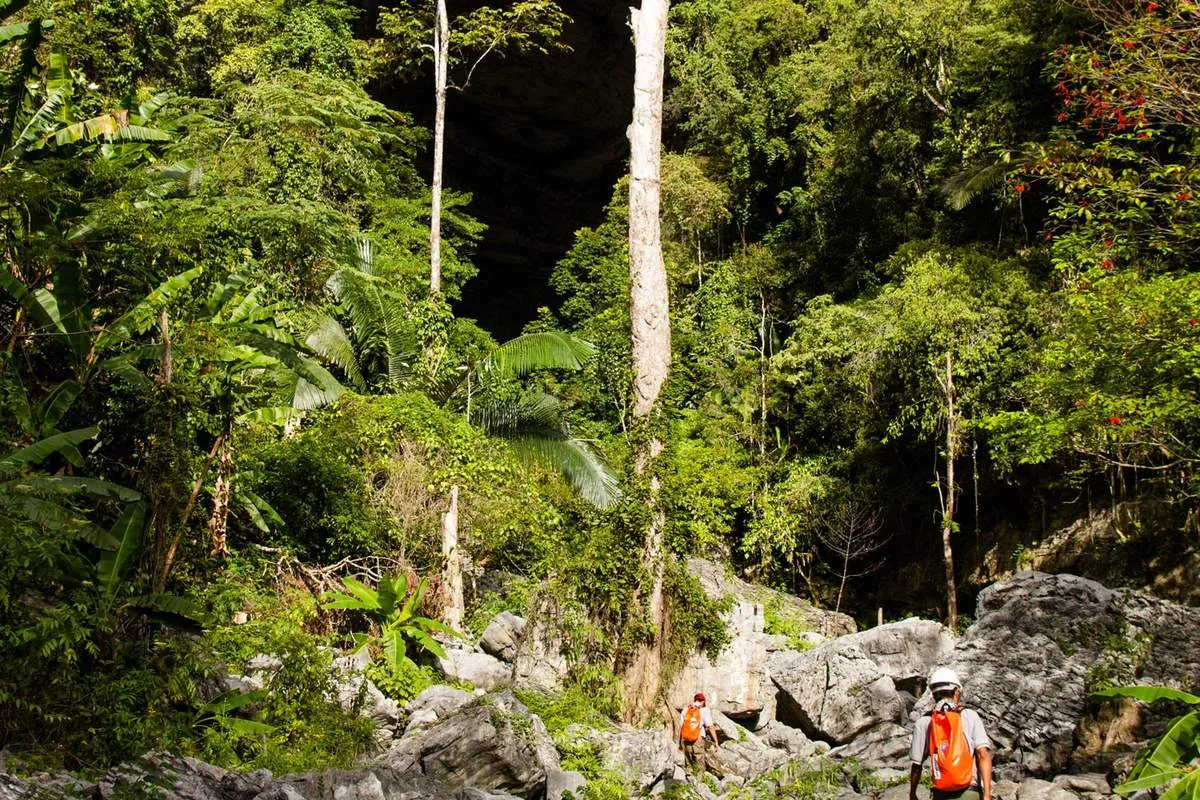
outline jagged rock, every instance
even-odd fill
[[[728,775],[737,776],[745,780],[750,780],[764,773],[781,766],[792,759],[787,751],[771,747],[752,735],[747,735],[741,740],[728,742],[720,746],[716,754],[718,762]]]
[[[464,691],[444,685],[434,685],[426,689],[409,703],[407,709],[409,716],[405,735],[428,727],[439,720],[451,715],[472,700],[472,695]]]
[[[191,759],[151,753],[132,763],[116,766],[91,784],[64,776],[48,776],[43,780],[19,781],[8,776],[0,776],[0,797],[4,800],[48,800],[52,798],[83,797],[105,800],[133,796],[153,796],[162,800],[366,800],[453,800],[455,796],[433,781],[419,774],[402,774],[386,768],[356,771],[328,771],[276,779],[266,770],[244,773],[228,771]]]
[[[370,662],[370,656],[364,649],[354,653],[334,659],[332,666],[332,677],[334,688],[339,704],[346,709],[358,708],[363,715],[372,719],[379,728],[392,732],[400,723],[402,715],[396,703],[384,695],[364,673],[365,668]]]
[[[1105,775],[1097,773],[1086,773],[1084,774],[1062,775],[1054,777],[1052,782],[1082,797],[1089,798],[1108,796],[1112,794],[1112,790]]]
[[[556,689],[567,675],[569,665],[565,652],[566,644],[563,632],[573,625],[577,627],[581,620],[575,620],[551,597],[544,595],[539,601],[535,611],[526,623],[513,663],[513,679],[515,684],[544,689]]]
[[[915,695],[923,691],[928,674],[954,647],[955,637],[943,624],[934,621],[912,618],[883,625],[839,638],[836,646],[856,646],[872,659],[883,673],[891,677],[895,685]]]
[[[786,751],[794,758],[809,758],[817,753],[819,744],[829,748],[825,743],[815,743],[811,740],[800,730],[776,721],[756,732],[760,738],[772,747]]]
[[[772,678],[779,690],[777,715],[780,721],[799,727],[810,737],[823,739],[839,744],[850,742],[858,735],[880,724],[899,721],[904,709],[892,679],[865,653],[855,645],[844,645],[836,640],[806,652],[779,652],[771,654],[768,663]]]
[[[473,787],[467,787],[461,791],[458,795],[459,800],[521,800],[521,798],[505,793],[495,793],[486,791]]]
[[[894,723],[879,726],[863,733],[847,744],[830,750],[830,755],[841,759],[853,759],[863,766],[869,769],[900,768],[909,762],[910,749],[912,734],[910,729]]]
[[[673,683],[667,702],[676,709],[684,708],[697,690],[707,694],[709,706],[750,727],[759,727],[770,722],[774,713],[774,690],[767,667],[768,654],[788,647],[788,638],[765,634],[765,606],[769,601],[787,609],[787,613],[818,632],[817,637],[853,632],[854,622],[847,616],[817,609],[795,598],[725,575],[725,567],[706,560],[693,558],[687,561],[688,571],[696,576],[708,597],[713,600],[732,599],[732,605],[724,615],[729,641],[715,659],[702,652],[692,654]]]
[[[520,643],[524,634],[526,623],[524,619],[510,612],[505,611],[495,617],[484,631],[479,643],[484,652],[508,663],[512,663],[516,657]]]
[[[1031,778],[1026,778],[1019,786],[1017,793],[1018,800],[1078,800],[1077,796],[1065,788],[1048,781]]]
[[[459,649],[447,649],[445,658],[438,658],[439,666],[445,675],[452,680],[469,683],[488,692],[512,684],[512,668],[498,659],[488,654]]]
[[[683,755],[679,752],[667,733],[657,730],[620,729],[609,731],[602,731],[573,726],[566,731],[569,737],[592,743],[598,747],[603,765],[619,774],[637,791],[647,790],[660,780],[674,774],[675,767],[682,762]]]
[[[1181,606],[1134,591],[1109,589],[1097,583],[1077,576],[1022,573],[1008,581],[991,586],[978,596],[976,622],[960,640],[946,663],[957,670],[964,681],[964,701],[979,710],[1002,758],[1012,760],[1003,765],[1005,776],[1050,775],[1067,770],[1077,729],[1088,710],[1087,694],[1096,681],[1185,686],[1200,686],[1200,609]],[[926,694],[913,713],[921,713],[930,703]]]
[[[528,796],[544,794],[549,770],[560,768],[557,752],[541,720],[526,709],[509,690],[478,698],[422,730],[407,730],[401,740],[379,758],[376,763],[403,772],[419,772],[456,791],[469,787]]]
[[[586,778],[579,772],[559,770],[549,770],[547,774],[546,800],[563,800],[568,795],[577,799],[581,797],[582,791],[587,782]]]

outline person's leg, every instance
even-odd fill
[[[685,764],[686,768],[690,770],[695,768],[697,760],[696,747],[696,743],[689,743],[685,742],[684,746]]]

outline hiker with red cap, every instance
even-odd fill
[[[711,713],[706,704],[706,697],[703,692],[695,694],[693,701],[680,712],[678,747],[684,752],[686,764],[702,775],[706,769],[720,779],[725,774],[717,762],[715,752],[709,753],[707,748],[712,747],[714,751],[719,748],[716,730]]]

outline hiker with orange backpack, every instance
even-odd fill
[[[917,789],[925,759],[930,758],[932,800],[992,800],[992,745],[979,714],[961,704],[961,681],[953,670],[942,667],[932,671],[928,682],[934,701],[934,708],[916,721],[910,752],[911,760],[909,800],[917,800]]]
[[[715,752],[709,753],[708,748],[719,749],[716,730],[711,713],[706,704],[706,696],[702,693],[696,693],[693,701],[681,711],[679,719],[679,728],[678,747],[684,752],[687,765],[695,769],[703,776],[706,769],[719,778],[724,777],[724,773],[717,761]]]

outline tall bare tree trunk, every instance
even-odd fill
[[[947,408],[946,437],[946,478],[942,498],[942,540],[946,585],[947,613],[947,625],[953,629],[957,623],[957,606],[955,574],[952,547],[952,537],[956,507],[955,463],[959,447],[960,426],[956,408],[953,380],[953,361],[951,353],[947,351],[944,377],[939,379]],[[943,486],[939,476],[938,486]]]
[[[630,9],[636,56],[633,119],[629,132],[631,145],[629,197],[630,303],[635,423],[651,435],[639,439],[633,462],[639,479],[649,474],[650,522],[644,534],[642,564],[651,586],[641,588],[639,600],[647,603],[648,616],[655,630],[654,640],[638,646],[624,674],[628,718],[644,721],[654,708],[660,685],[666,632],[663,593],[665,566],[663,548],[664,515],[658,501],[659,481],[651,465],[664,448],[651,422],[670,364],[669,298],[666,273],[661,248],[659,206],[664,58],[669,0],[642,0],[641,10]]]
[[[458,544],[458,504],[459,486],[453,485],[450,491],[450,500],[448,509],[442,516],[442,551],[446,561],[444,576],[446,588],[446,605],[443,612],[443,620],[445,624],[458,631],[462,631],[465,612],[462,566]]]
[[[229,552],[227,542],[227,526],[234,470],[231,436],[231,425],[227,424],[217,456],[217,470],[213,494],[213,507],[208,526],[210,534],[210,550],[213,555],[226,556]]]
[[[432,294],[440,293],[442,281],[441,268],[441,228],[445,119],[448,78],[449,36],[448,15],[445,0],[437,0],[434,35],[435,120],[434,121],[434,156],[431,185],[430,262],[430,290]]]

